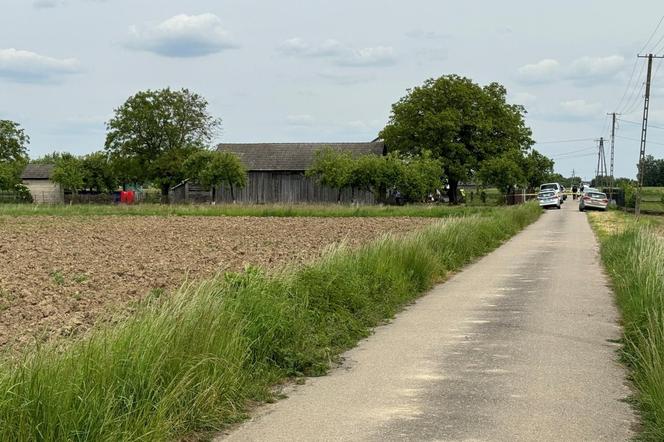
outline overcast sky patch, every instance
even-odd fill
[[[524,65],[518,69],[518,77],[521,82],[528,84],[532,84],[545,83],[555,81],[558,77],[560,67],[560,63],[554,59],[544,59],[536,63]]]
[[[37,9],[45,9],[54,8],[60,6],[64,4],[64,0],[34,0],[33,2],[33,6]]]
[[[223,26],[219,17],[210,13],[191,15],[182,14],[174,16],[156,25],[134,26],[130,27],[130,39],[127,46],[133,49],[151,52],[162,56],[180,58],[199,57],[217,53],[227,49],[237,48],[238,44],[234,40],[231,35]]]
[[[328,39],[319,44],[311,44],[298,37],[286,40],[277,48],[280,53],[288,56],[300,58],[329,58],[336,66],[351,67],[388,66],[396,63],[396,57],[394,49],[388,46],[367,47],[358,49],[344,44],[334,39]]]
[[[19,50],[12,48],[7,49],[0,49],[0,77],[14,82],[25,83],[49,83],[58,82],[68,75],[79,73],[81,70],[79,61],[73,58],[58,59],[23,50]]]

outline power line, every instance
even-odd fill
[[[561,156],[569,154],[573,154],[586,151],[589,150],[594,150],[597,148],[593,146],[592,147],[588,147],[571,151],[566,152],[556,153],[553,155],[557,156]]]
[[[567,155],[560,156],[556,155],[550,157],[548,158],[554,159],[558,159],[562,160],[578,158],[584,157],[595,156],[598,154],[594,151],[598,148],[593,146],[592,148],[593,152]]]
[[[642,52],[646,49],[648,45],[659,29],[659,28],[664,20],[664,16],[662,16],[659,21],[657,25],[645,44],[644,45],[639,52]],[[660,40],[653,46],[657,47],[664,37],[664,34]]]
[[[582,138],[578,139],[573,139],[553,140],[539,142],[535,142],[536,145],[541,144],[549,144],[566,143],[577,142],[588,141],[592,141],[595,139],[593,138]]]
[[[638,106],[639,102],[639,98],[641,98],[641,92],[645,87],[645,81],[639,81],[643,74],[645,70],[644,64],[641,64],[641,69],[638,74],[636,82],[634,85],[634,91],[630,98],[626,101],[625,106],[618,112],[623,114],[627,114],[633,111]]]
[[[620,138],[626,140],[638,142],[642,141],[640,140],[635,138],[627,137],[616,135],[616,138]],[[648,144],[653,144],[657,145],[664,146],[664,143],[651,141],[647,141]]]
[[[639,126],[641,126],[641,123],[635,122],[630,120],[626,120],[621,118],[616,119],[621,122],[623,122]],[[664,130],[664,127],[660,126],[653,125],[649,123],[648,126],[649,129],[652,128],[663,130]]]

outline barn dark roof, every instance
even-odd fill
[[[218,145],[218,150],[232,152],[238,155],[248,171],[305,171],[313,164],[315,152],[328,147],[339,150],[350,151],[353,155],[374,154],[383,155],[385,147],[383,141],[372,141],[374,142],[351,143],[223,143]]]
[[[52,175],[55,165],[53,164],[28,164],[21,175],[21,179],[50,179]]]

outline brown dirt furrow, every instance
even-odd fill
[[[171,290],[187,279],[199,279],[226,270],[238,270],[249,264],[272,269],[315,259],[329,246],[343,241],[353,248],[387,232],[406,233],[435,221],[427,218],[267,218],[245,217],[138,217],[88,217],[72,218],[44,217],[0,218],[0,349],[16,348],[35,342],[83,331],[96,321],[110,317],[113,313],[130,311],[133,303],[143,298],[153,289]]]

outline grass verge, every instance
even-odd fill
[[[270,386],[289,376],[324,374],[336,356],[370,334],[370,330],[453,271],[492,250],[538,217],[542,210],[533,203],[494,211],[491,217],[452,218],[406,237],[389,236],[356,250],[335,249],[318,262],[270,276],[257,269],[226,275],[200,284],[184,286],[174,296],[144,305],[135,315],[115,327],[99,329],[64,350],[41,348],[19,362],[5,362],[0,367],[0,440],[170,440],[217,430],[243,417],[248,402],[271,400]]]
[[[612,220],[600,222],[600,217],[590,218],[600,239],[602,259],[611,279],[623,320],[624,330],[624,358],[630,369],[633,383],[636,388],[636,399],[642,413],[643,427],[639,440],[664,441],[664,238],[657,230],[657,224],[652,219],[642,218],[637,221],[633,216],[624,214],[614,214]]]
[[[438,217],[467,216],[473,214],[483,214],[490,215],[499,208],[482,206],[412,205],[400,206],[385,206],[371,205],[361,206],[334,204],[324,205],[255,205],[233,204],[207,205],[163,205],[155,204],[121,205],[48,205],[14,204],[0,204],[0,216],[140,216],[247,216],[270,217],[393,217],[398,216],[421,217]]]

